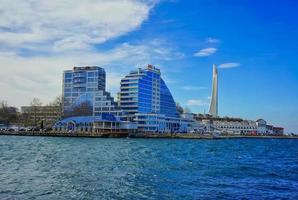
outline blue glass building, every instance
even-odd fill
[[[188,132],[191,120],[180,117],[176,108],[176,104],[169,89],[162,78],[160,70],[150,65],[145,69],[139,69],[131,72],[121,80],[121,85],[117,104],[111,96],[105,89],[106,81],[105,82],[106,75],[104,69],[99,67],[74,67],[73,70],[66,70],[63,74],[63,104],[64,116],[68,117],[75,116],[101,116],[108,113],[118,117],[124,122],[131,122],[137,124],[138,131],[151,132],[157,132],[161,133],[166,132],[170,133],[177,132]],[[76,107],[85,102],[89,103],[92,111],[85,115],[73,114]]]
[[[99,116],[103,113],[108,113],[117,115],[121,115],[121,111],[118,106],[113,97],[111,97],[110,93],[105,90],[106,84],[106,74],[104,69],[100,67],[94,66],[90,67],[89,66],[85,67],[75,67],[71,70],[64,71],[63,76],[63,106],[64,116],[76,116],[79,114],[73,112],[74,108],[79,106],[83,103],[87,103],[90,107],[90,111],[89,115]]]
[[[182,120],[179,116],[178,112],[176,108],[176,104],[170,91],[161,76],[160,70],[150,65],[145,69],[139,69],[131,72],[121,80],[121,86],[119,96],[118,96],[121,109],[125,112],[128,119],[132,121],[136,121],[138,124],[138,129],[142,131],[165,132],[169,132],[182,131],[187,128],[182,125]]]

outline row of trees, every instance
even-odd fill
[[[7,102],[5,101],[1,101],[0,104],[0,121],[7,123],[12,122],[17,122],[18,118],[17,112],[18,114],[18,109],[15,107],[9,106]]]
[[[63,116],[63,107],[62,98],[63,97],[59,96],[52,101],[47,104],[45,104],[45,106],[49,106],[58,107],[58,109],[53,109],[51,114],[62,117],[79,116],[85,116],[92,115],[92,111],[93,111],[91,103],[87,101],[83,102],[78,105],[74,106],[72,110],[68,113],[64,113],[65,116]],[[0,121],[3,121],[9,123],[17,123],[28,124],[28,113],[23,113],[21,114],[16,107],[11,106],[10,107],[6,101],[1,101],[0,104]],[[35,126],[39,123],[37,116],[37,114],[40,110],[39,111],[39,107],[43,105],[42,101],[38,98],[34,98],[30,103],[31,109],[31,114],[33,111],[34,119],[34,124]],[[186,107],[184,109],[177,101],[176,106],[177,110],[179,114],[188,113],[190,112],[190,109]]]
[[[0,104],[0,121],[4,122],[8,124],[13,123],[23,124],[27,124],[28,120],[28,113],[20,113],[19,109],[13,106],[11,106],[5,101],[1,101]],[[56,106],[60,108],[58,109],[53,109],[53,112],[58,112],[53,114],[60,116],[62,115],[62,100],[61,96],[58,96],[52,101],[47,104],[44,105],[47,106]],[[32,106],[34,117],[34,125],[38,124],[37,123],[37,116],[38,108],[43,105],[42,101],[38,98],[34,98],[30,103],[31,108]]]
[[[62,114],[62,98],[63,97],[59,96],[52,101],[45,105],[45,106],[58,107],[58,109],[53,109],[52,111],[52,115],[60,116],[61,118]],[[36,127],[37,123],[37,112],[39,111],[39,107],[43,105],[43,104],[40,99],[36,98],[35,98],[30,102],[30,106],[31,106],[33,110],[32,109],[34,116],[34,124]],[[26,122],[26,120],[29,121],[26,118],[26,116],[23,117]]]
[[[192,112],[191,111],[188,107],[183,108],[177,101],[176,104],[176,108],[179,114],[188,113]]]

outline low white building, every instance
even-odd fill
[[[218,130],[231,134],[256,134],[258,129],[257,124],[255,121],[248,120],[245,120],[241,121],[213,121],[213,127]]]
[[[263,119],[258,119],[256,122],[258,128],[257,132],[259,133],[257,134],[265,134],[267,131],[267,127],[266,129],[267,122]]]

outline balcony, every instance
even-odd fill
[[[75,84],[78,83],[85,83],[86,81],[86,79],[84,78],[79,78],[77,77],[73,79],[73,83]]]

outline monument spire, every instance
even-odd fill
[[[211,101],[210,105],[209,114],[215,117],[219,116],[218,115],[218,74],[217,69],[215,63],[213,66],[213,71],[212,88]]]

